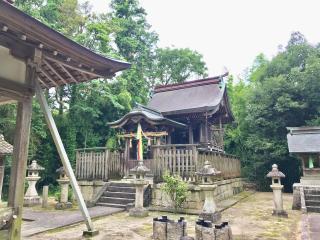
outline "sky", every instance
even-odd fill
[[[289,39],[290,35],[293,31],[299,31],[304,34],[308,41],[313,44],[320,42],[320,16],[319,12],[320,1],[316,0],[197,0],[140,0],[140,5],[146,9],[148,22],[152,25],[152,29],[159,34],[159,47],[189,48],[202,54],[207,65],[209,76],[214,76],[223,73],[227,69],[236,77],[241,77],[246,69],[251,66],[256,56],[263,52],[269,59],[276,55],[279,45],[285,46]],[[98,13],[111,11],[107,8],[111,0],[90,0],[93,10]]]

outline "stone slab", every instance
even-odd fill
[[[310,213],[306,214],[303,214],[301,224],[301,239],[306,240],[319,240],[320,232],[320,213]]]
[[[31,208],[24,208],[23,215],[23,219],[28,221],[23,221],[22,228],[22,236],[25,237],[30,236],[46,231],[66,226],[78,223],[85,221],[84,220],[80,211],[79,210],[73,211],[36,211]],[[95,218],[105,216],[124,211],[124,209],[117,208],[96,206],[88,209],[90,214],[91,218]]]

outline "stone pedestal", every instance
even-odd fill
[[[182,217],[176,222],[167,218],[167,216],[162,216],[162,218],[154,218],[153,221],[153,238],[151,239],[158,240],[173,240],[182,239],[182,238],[187,236],[187,231],[186,233],[187,227],[187,222],[183,220],[185,219]]]
[[[207,221],[209,221],[213,223],[219,222],[221,219],[221,214],[217,209],[214,199],[214,192],[217,187],[218,186],[213,184],[207,185],[203,185],[205,184],[199,186],[204,191],[205,195],[205,200],[202,211],[199,217]]]
[[[24,206],[32,206],[37,205],[41,203],[41,200],[36,190],[36,182],[41,178],[38,176],[27,176],[26,179],[28,183],[28,188],[24,198]]]
[[[301,202],[300,189],[302,186],[298,183],[294,183],[293,186],[293,197],[292,210],[300,210],[301,208]]]
[[[139,217],[145,217],[149,214],[147,209],[143,207],[144,186],[148,184],[148,183],[146,180],[142,179],[135,179],[131,182],[135,185],[136,189],[135,202],[135,207],[131,209],[130,208],[129,214],[130,216]]]
[[[61,178],[56,181],[59,183],[61,189],[60,202],[57,203],[55,207],[57,210],[61,210],[69,208],[72,208],[72,203],[70,202],[68,202],[68,196],[69,180],[70,179],[66,178],[61,179]]]
[[[288,214],[283,209],[283,204],[282,193],[283,185],[276,185],[274,184],[270,186],[273,190],[273,197],[274,207],[272,215],[286,217],[288,217]]]

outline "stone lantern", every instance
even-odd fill
[[[282,193],[283,185],[281,185],[281,178],[284,178],[285,176],[282,172],[278,170],[278,166],[275,164],[272,165],[272,169],[267,175],[267,177],[272,178],[272,185],[270,185],[273,191],[273,200],[274,204],[273,215],[285,217],[289,216],[288,215],[283,209],[283,204]]]
[[[137,166],[129,171],[135,175],[135,179],[132,180],[132,182],[135,186],[136,188],[135,203],[135,207],[131,209],[130,210],[129,215],[132,216],[139,217],[143,217],[148,216],[148,211],[147,209],[143,207],[144,197],[144,186],[148,184],[148,182],[144,178],[146,174],[146,173],[150,171],[147,167],[143,165],[143,161],[139,161]]]
[[[24,206],[31,206],[40,204],[41,202],[40,198],[36,190],[36,185],[37,181],[42,177],[39,176],[39,172],[44,170],[44,168],[38,164],[36,160],[33,160],[31,164],[28,166],[27,167],[27,175],[26,179],[28,183],[28,188],[25,194],[24,201]]]
[[[214,199],[214,192],[217,187],[218,186],[214,184],[214,177],[221,174],[221,172],[216,170],[215,168],[210,165],[209,161],[206,161],[203,168],[199,170],[196,174],[197,176],[201,177],[202,181],[202,183],[198,186],[204,191],[205,195],[205,200],[203,208],[201,213],[199,217],[207,221],[211,221],[213,223],[220,221],[221,217],[221,214],[217,209]]]
[[[61,167],[55,171],[58,173],[59,173],[59,179],[57,179],[57,181],[59,184],[61,189],[60,202],[57,203],[55,208],[60,210],[61,209],[71,208],[72,207],[72,203],[70,202],[68,202],[68,193],[69,183],[70,181],[68,177],[64,168],[65,167]]]

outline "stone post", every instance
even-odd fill
[[[50,186],[45,185],[47,186],[43,186],[42,199],[42,208],[47,208],[48,206],[48,187]]]
[[[213,184],[213,180],[214,176],[221,174],[221,172],[212,167],[208,161],[206,161],[204,167],[197,172],[195,173],[202,178],[202,183],[198,186],[204,191],[205,195],[205,203],[204,203],[202,211],[199,217],[207,221],[211,221],[213,223],[217,222],[221,220],[221,213],[217,210],[216,205],[214,199],[214,192],[217,187],[217,185]]]
[[[130,209],[129,215],[131,216],[140,217],[145,217],[149,214],[147,209],[143,207],[144,193],[144,188],[148,183],[149,182],[144,179],[146,173],[150,171],[148,168],[143,165],[143,161],[139,161],[137,166],[129,171],[135,174],[135,179],[131,181],[135,185],[136,189],[135,202],[135,208]]]
[[[27,168],[28,174],[26,178],[26,179],[28,183],[28,188],[25,194],[24,201],[24,206],[32,206],[40,204],[41,200],[37,193],[36,186],[37,181],[41,178],[39,175],[39,171],[41,171],[45,169],[39,165],[38,165],[36,160],[33,160],[31,164]]]
[[[211,221],[213,223],[219,222],[221,219],[221,214],[217,209],[216,204],[214,198],[214,192],[217,187],[217,185],[213,185],[202,185],[198,186],[204,191],[205,196],[205,200],[202,211],[199,217],[202,218],[207,221]]]
[[[60,173],[60,178],[56,181],[59,183],[61,191],[60,196],[60,202],[57,203],[55,208],[58,210],[60,210],[73,207],[71,202],[68,202],[68,193],[69,185],[70,181],[66,174],[66,173],[63,167],[59,167],[61,168],[57,169],[57,172]]]
[[[283,209],[283,204],[282,193],[283,185],[281,185],[281,178],[284,178],[285,176],[282,172],[278,170],[278,166],[275,164],[273,164],[272,167],[272,171],[267,174],[267,178],[268,177],[272,178],[272,185],[270,185],[273,191],[273,200],[274,206],[273,213],[272,215],[284,217],[288,217],[288,214]]]
[[[173,240],[182,239],[182,238],[187,236],[187,223],[182,216],[177,222],[173,220],[169,220],[166,215],[161,217],[163,218],[154,218],[153,221],[153,238],[151,239],[158,240]]]

